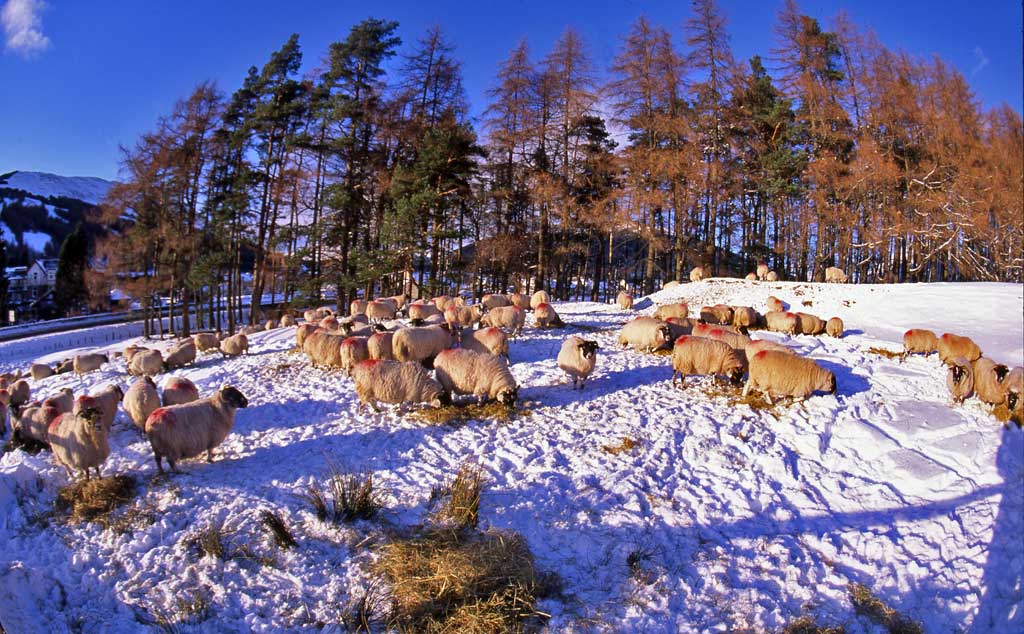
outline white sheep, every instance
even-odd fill
[[[687,319],[689,314],[687,303],[680,302],[680,303],[667,304],[658,306],[653,315],[655,319],[666,320],[670,318],[678,318]]]
[[[367,351],[370,359],[382,360],[389,360],[393,359],[393,331],[375,333],[368,338],[367,345]]]
[[[128,373],[134,376],[154,376],[163,371],[163,358],[160,351],[145,349],[137,352],[133,354],[128,365]]]
[[[480,303],[485,309],[490,310],[496,308],[509,306],[513,305],[510,299],[503,294],[485,294],[481,299]]]
[[[800,328],[800,321],[798,316],[794,313],[781,311],[770,311],[765,314],[765,322],[769,330],[775,332],[779,332],[791,335],[796,335]]]
[[[189,403],[158,408],[147,419],[145,429],[152,448],[159,472],[163,474],[162,459],[166,459],[171,469],[177,472],[176,463],[179,459],[195,457],[206,451],[208,463],[213,461],[213,449],[225,439],[233,427],[236,409],[248,407],[248,399],[234,387],[225,386],[212,396]]]
[[[838,389],[834,374],[818,365],[813,360],[785,352],[770,350],[762,350],[749,358],[749,377],[743,391],[743,397],[747,396],[752,388],[761,392],[771,404],[773,396],[787,396],[804,399],[816,391],[823,391],[834,395]]]
[[[419,363],[384,360],[367,360],[356,364],[353,369],[352,376],[361,409],[368,405],[379,412],[378,401],[395,404],[416,403],[425,402],[437,407],[451,404],[449,396],[438,381],[432,378]]]
[[[76,399],[72,410],[73,415],[88,409],[98,410],[100,414],[100,420],[107,430],[111,427],[116,416],[118,405],[124,396],[124,392],[118,384],[110,384],[98,393],[91,395],[81,395]]]
[[[74,396],[71,388],[61,388],[56,395],[51,395],[42,402],[43,406],[50,406],[55,408],[60,413],[66,413],[72,411],[74,403]]]
[[[799,333],[806,335],[818,335],[826,331],[826,322],[814,315],[803,312],[797,312]]]
[[[505,406],[514,406],[518,393],[518,387],[507,365],[498,357],[465,349],[448,349],[438,354],[434,363],[437,378],[446,391],[452,394],[465,394],[474,395],[480,403],[492,398]]]
[[[199,392],[197,387],[189,378],[172,376],[164,380],[161,406],[178,405],[195,401],[199,399]],[[142,419],[143,423],[148,416],[148,412]]]
[[[280,320],[280,327],[284,328],[287,327],[291,327],[296,325],[295,317],[289,313],[285,313]]]
[[[452,345],[452,337],[445,324],[432,326],[406,328],[395,332],[392,341],[392,348],[395,359],[400,362],[413,361],[427,363],[439,353]]]
[[[571,378],[573,390],[579,383],[579,389],[583,389],[585,382],[596,366],[596,352],[599,347],[596,341],[585,340],[578,336],[572,335],[564,341],[557,357],[557,365]]]
[[[781,300],[774,296],[769,296],[766,301],[768,312],[785,312],[785,305]]]
[[[762,322],[762,316],[754,308],[747,306],[733,306],[733,316],[732,325],[738,328],[742,332],[747,332],[751,328],[757,328]]]
[[[504,331],[496,327],[487,327],[479,330],[463,329],[460,334],[460,347],[477,352],[502,356],[510,363],[508,336]]]
[[[996,363],[990,359],[982,357],[973,362],[974,389],[977,396],[981,401],[991,405],[1001,405],[1006,399],[1006,387],[1005,380],[1011,370],[1005,365]]]
[[[19,379],[11,383],[7,389],[10,396],[10,404],[12,408],[16,409],[28,402],[31,398],[31,389],[29,383],[23,379]]]
[[[305,323],[299,325],[296,329],[296,345],[298,349],[302,350],[305,341],[310,334],[318,330],[319,326],[314,323]]]
[[[672,361],[673,372],[672,383],[674,387],[678,376],[680,380],[680,387],[685,387],[686,377],[693,374],[724,376],[737,385],[742,377],[744,363],[739,354],[727,344],[717,340],[691,336],[682,336],[676,340],[673,348]]]
[[[530,297],[520,292],[515,292],[508,296],[512,306],[527,310],[530,308]]]
[[[744,350],[752,342],[748,336],[730,331],[719,327],[710,329],[704,336],[709,339],[720,341],[728,345],[735,350]]]
[[[773,341],[764,339],[758,340],[751,340],[743,350],[748,360],[762,350],[770,350],[777,351],[789,354],[797,354],[793,349]]]
[[[511,306],[506,306],[493,309],[489,311],[481,318],[480,323],[483,326],[497,327],[505,330],[514,336],[520,334],[525,323],[525,311],[519,307]]]
[[[766,280],[767,276],[770,271],[769,267],[764,261],[759,262],[756,268],[756,278],[760,280]]]
[[[700,309],[700,319],[707,323],[719,325],[732,325],[734,310],[729,306],[721,304],[711,306],[705,306]]]
[[[220,342],[220,351],[224,357],[231,356],[239,356],[248,352],[248,340],[246,334],[242,333],[238,333],[226,338]]]
[[[534,310],[534,320],[537,327],[541,328],[562,327],[564,323],[555,310],[549,303],[539,303]]]
[[[779,280],[778,274],[774,271],[770,271],[765,275],[765,280],[770,282],[774,282]]]
[[[47,378],[54,375],[54,371],[52,367],[47,364],[39,363],[32,363],[30,370],[30,374],[33,380],[38,381],[44,378]]]
[[[99,369],[102,365],[109,362],[109,358],[107,355],[98,353],[88,353],[73,356],[73,368],[75,373],[80,375],[89,372]]]
[[[51,422],[65,413],[48,403],[28,405],[16,413],[12,411],[12,429],[23,439],[29,439],[41,443],[48,443],[48,428]]]
[[[479,306],[458,307],[450,305],[444,311],[445,320],[453,330],[458,327],[466,327],[474,324],[481,319],[483,315],[483,309]]]
[[[842,269],[833,266],[825,268],[825,283],[838,283],[845,284],[848,280],[848,276]]]
[[[317,322],[320,328],[326,330],[338,330],[340,327],[340,323],[338,319],[333,316],[326,316]]]
[[[302,349],[314,366],[343,367],[340,352],[341,343],[347,338],[345,334],[318,329],[306,337],[303,343]]]
[[[909,354],[921,353],[927,356],[938,349],[938,339],[933,331],[925,329],[910,329],[905,332],[903,338],[904,350],[900,357],[901,363]]]
[[[633,296],[625,291],[620,291],[617,295],[616,302],[621,310],[631,310],[633,307]]]
[[[63,414],[54,419],[49,426],[48,431],[49,443],[56,461],[67,469],[70,477],[72,470],[84,472],[86,481],[90,477],[89,469],[95,469],[97,477],[100,477],[100,467],[110,454],[110,448],[108,440],[108,427],[102,423],[103,413],[97,408],[85,408],[79,412]]]
[[[313,323],[319,321],[317,315],[316,310],[312,309],[306,309],[303,314],[304,321],[307,323]]]
[[[946,382],[953,401],[956,405],[962,403],[974,393],[974,372],[970,361],[962,357],[957,357],[950,360],[948,369]]]
[[[619,345],[623,347],[631,347],[638,351],[649,352],[662,348],[672,340],[672,332],[670,327],[661,320],[652,317],[640,316],[624,324],[618,338]]]
[[[751,272],[746,275],[744,279],[748,281],[755,281],[758,279],[756,273],[752,272]]]
[[[355,299],[350,302],[350,316],[365,315],[366,310],[368,303],[366,300]]]
[[[335,312],[334,309],[328,306],[322,306],[317,308],[315,312],[315,320],[320,320],[326,317],[334,316]]]
[[[544,303],[550,303],[550,297],[548,293],[544,290],[539,290],[532,294],[530,301],[530,305],[531,309],[535,310],[538,305]]]
[[[937,347],[940,360],[947,365],[951,365],[958,359],[962,358],[968,362],[972,362],[981,357],[982,353],[980,349],[974,341],[968,337],[955,335],[950,333],[945,333],[939,338]]]
[[[341,361],[341,366],[347,375],[351,375],[351,368],[358,362],[369,358],[368,341],[368,337],[349,336],[343,340],[340,346],[339,353]]]
[[[394,303],[382,300],[375,300],[367,303],[365,314],[371,322],[377,322],[394,319],[398,309]]]
[[[197,348],[193,339],[189,338],[178,343],[169,350],[164,360],[164,367],[165,371],[173,370],[194,362],[197,356]]]
[[[145,376],[136,380],[129,388],[122,399],[122,406],[129,417],[136,426],[144,430],[146,420],[152,412],[161,406],[161,400],[152,377]]]
[[[200,352],[204,352],[219,349],[220,337],[214,333],[197,333],[192,336],[196,349]]]
[[[690,270],[689,278],[691,282],[698,282],[708,277],[703,266],[697,266]]]
[[[410,319],[426,319],[434,315],[440,315],[444,313],[432,303],[426,303],[414,302],[408,306],[408,315]]]
[[[825,329],[826,333],[832,337],[839,338],[843,336],[844,332],[844,323],[840,317],[832,317],[826,322]]]

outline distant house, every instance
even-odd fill
[[[40,291],[34,295],[37,297],[55,285],[58,263],[58,259],[38,259],[31,264],[28,268],[26,276],[26,283],[28,287],[34,291]]]
[[[4,269],[4,275],[8,281],[8,305],[13,306],[19,305],[28,298],[28,293],[26,276],[28,267],[22,266],[16,267],[8,267]]]

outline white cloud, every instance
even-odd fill
[[[5,49],[28,57],[45,50],[50,46],[50,40],[42,31],[42,21],[40,15],[46,4],[41,0],[7,0],[0,11],[0,23],[2,23],[5,35]]]
[[[976,64],[972,71],[972,75],[976,74],[983,69],[989,64],[989,60],[980,46],[976,46],[973,52],[976,59]]]

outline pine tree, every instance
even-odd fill
[[[8,324],[8,303],[9,281],[6,275],[7,259],[7,244],[5,240],[0,239],[0,326]]]
[[[82,223],[78,223],[62,244],[58,258],[58,265],[54,290],[54,302],[59,312],[64,316],[76,314],[84,308],[88,298],[88,291],[85,280],[85,272],[88,265],[89,253],[89,241],[83,229]]]

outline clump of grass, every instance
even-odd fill
[[[292,533],[279,513],[269,510],[263,510],[261,513],[261,522],[270,532],[273,537],[276,544],[285,549],[290,549],[296,547],[297,543]]]
[[[639,583],[643,585],[649,585],[653,579],[652,573],[646,569],[645,564],[651,560],[652,554],[649,550],[642,548],[636,548],[627,555],[626,562],[630,572],[630,576]]]
[[[890,634],[923,634],[924,630],[920,624],[901,614],[889,606],[876,596],[870,588],[863,584],[853,583],[848,586],[848,591],[851,602],[856,612],[867,617],[878,624],[884,626]]]
[[[376,584],[371,584],[364,592],[354,595],[342,611],[342,622],[348,632],[353,634],[362,633],[370,634],[376,626],[385,622],[390,601],[387,593]]]
[[[467,462],[462,465],[454,478],[435,492],[433,497],[442,499],[433,515],[434,522],[457,529],[476,527],[479,519],[480,498],[484,482],[483,470],[477,465]]]
[[[135,496],[137,485],[133,478],[123,475],[76,481],[59,489],[54,509],[58,515],[67,514],[67,521],[72,524],[84,521],[95,521],[106,527],[112,524],[111,514],[119,507],[130,502]]]
[[[768,399],[760,392],[756,391],[750,391],[745,397],[743,394],[743,387],[718,383],[714,383],[703,391],[710,397],[720,397],[725,399],[730,406],[741,405],[746,405],[755,410],[773,412],[779,405],[783,399],[775,399],[774,403],[769,403]]]
[[[630,437],[624,437],[619,445],[603,445],[602,450],[607,453],[614,455],[619,455],[617,454],[630,451],[635,447],[639,446],[640,442]]]
[[[810,300],[803,300],[802,303],[803,306],[812,306],[813,304],[814,303]]]
[[[209,556],[222,560],[228,559],[227,553],[226,540],[227,534],[222,525],[211,525],[197,533],[186,541],[186,545],[198,553],[199,558]]]
[[[306,500],[312,505],[320,521],[343,522],[351,522],[361,519],[373,519],[384,506],[384,494],[375,486],[372,473],[347,473],[332,464],[326,484],[315,483],[308,486],[302,496]]]
[[[473,421],[493,420],[500,422],[509,422],[517,418],[532,415],[529,410],[506,406],[495,401],[490,401],[483,404],[473,402],[462,404],[457,404],[441,407],[429,407],[416,410],[410,415],[435,425],[450,425],[457,426]]]
[[[674,353],[672,348],[659,348],[650,353],[659,356],[670,356]]]
[[[176,597],[174,606],[170,608],[163,608],[153,607],[149,609],[153,619],[153,623],[162,631],[168,634],[177,634],[182,631],[181,626],[188,627],[198,625],[209,619],[212,615],[212,606],[206,593],[200,590],[196,590],[185,595]]]
[[[817,624],[815,620],[809,616],[803,616],[789,624],[782,630],[782,634],[845,634],[845,630],[842,626],[830,627],[823,627]]]
[[[885,357],[890,359],[902,357],[902,352],[893,351],[888,349],[877,347],[870,347],[867,352],[877,355]]]
[[[537,575],[531,554],[524,539],[516,533],[496,531],[473,533],[439,530],[385,545],[377,566],[392,585],[393,610],[389,625],[403,632],[480,634],[500,632],[522,632],[527,620],[541,615],[534,609]]]

